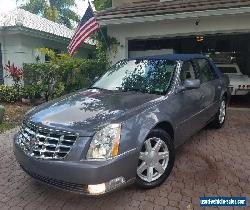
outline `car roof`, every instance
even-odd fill
[[[175,61],[178,60],[183,61],[187,61],[193,59],[205,59],[203,58],[207,59],[207,57],[201,54],[165,54],[167,55],[150,56],[148,56],[137,58],[132,59],[132,58],[129,60],[138,60],[142,59],[149,60],[171,60]]]
[[[226,67],[230,66],[228,67],[235,66],[239,66],[235,63],[231,63],[233,64],[227,63],[214,63],[218,66],[228,66]]]

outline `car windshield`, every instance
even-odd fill
[[[228,72],[228,74],[233,73],[237,73],[237,69],[234,67],[219,67],[219,68],[222,72],[227,74]]]
[[[167,90],[170,84],[171,79],[172,75],[175,70],[177,63],[176,61],[164,60],[123,60],[111,67],[109,71],[100,78],[92,87],[93,88],[104,89],[114,91],[112,90],[133,91],[137,91],[155,94],[164,94]]]

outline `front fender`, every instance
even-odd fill
[[[164,107],[164,103],[161,103],[154,107],[152,107],[133,117],[124,122],[122,126],[122,134],[121,138],[120,151],[124,152],[128,151],[132,149],[136,149],[139,153],[143,144],[143,143],[152,129],[156,127],[156,125],[162,122],[167,122],[171,124],[174,128],[173,122],[170,116],[167,112],[167,109],[166,111],[162,111]]]

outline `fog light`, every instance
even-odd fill
[[[100,184],[94,185],[88,185],[88,192],[93,195],[99,195],[117,188],[126,182],[124,177],[120,177],[113,179],[108,182]]]
[[[105,183],[101,183],[103,184],[92,185],[88,185],[88,190],[90,194],[96,195],[100,194],[105,193],[106,189],[106,187]]]
[[[124,177],[119,177],[117,178],[116,178],[112,180],[110,180],[107,184],[107,189],[109,190],[114,189],[118,187],[124,183],[125,183],[125,181]]]

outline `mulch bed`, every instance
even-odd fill
[[[1,125],[0,123],[0,133],[2,133],[8,130],[20,125],[23,119],[24,115],[28,110],[32,108],[30,105],[26,105],[21,103],[1,103],[5,108],[5,114],[4,121]]]

